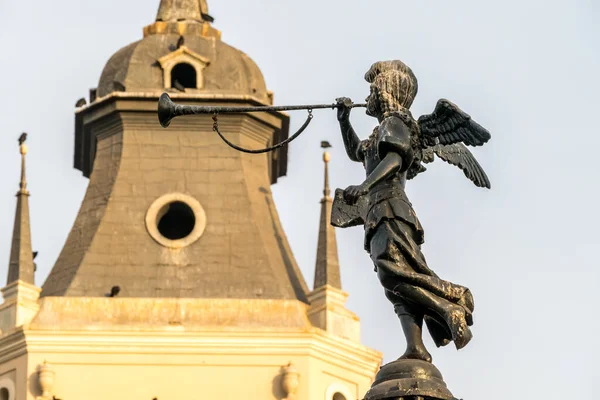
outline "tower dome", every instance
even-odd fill
[[[205,0],[163,0],[160,4],[155,23],[144,28],[144,38],[128,45],[119,50],[109,59],[102,72],[96,94],[99,98],[106,96],[113,92],[148,93],[161,93],[165,91],[177,93],[231,95],[244,95],[251,96],[260,102],[271,103],[271,96],[268,91],[262,74],[257,65],[244,53],[220,40],[221,33],[210,25],[214,18],[209,16]]]

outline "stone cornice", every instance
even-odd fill
[[[249,103],[250,105],[263,106],[271,105],[254,96],[242,94],[212,93],[174,93],[169,93],[171,99],[187,100],[204,102],[213,100],[226,103],[237,102]],[[157,104],[160,96],[165,90],[155,90],[147,92],[113,92],[105,96],[97,98],[94,102],[85,105],[77,109],[75,113],[79,114],[87,110],[102,106],[106,103],[116,99],[147,100],[156,100]],[[288,115],[286,112],[276,112],[277,114]]]
[[[42,297],[40,312],[26,329],[28,349],[33,352],[115,354],[199,354],[222,355],[232,354],[243,355],[309,355],[357,372],[374,375],[382,357],[381,353],[356,342],[333,335],[313,326],[307,318],[308,305],[296,300],[238,299],[103,298],[58,297]]]
[[[4,333],[0,338],[0,365],[10,360],[12,360],[22,355],[27,353],[27,344],[25,335],[23,327],[20,327],[8,333],[9,334]]]
[[[379,367],[382,357],[381,353],[344,339],[332,337],[317,329],[311,331],[283,332],[226,332],[218,330],[199,332],[107,332],[75,331],[39,331],[29,330],[25,332],[28,352],[72,354],[105,354],[134,355],[138,354],[157,355],[165,354],[174,355],[228,355],[271,356],[278,355],[295,356],[310,356],[366,376],[373,376]]]
[[[312,326],[306,314],[307,305],[297,300],[253,299],[157,298],[60,297],[48,296],[40,298],[40,311],[31,324],[32,330],[69,331],[84,331],[90,329],[104,331],[190,331],[210,329],[227,330],[310,330]]]

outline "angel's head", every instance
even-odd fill
[[[386,113],[410,108],[417,93],[418,87],[417,79],[411,69],[400,61],[397,60],[393,61],[383,61],[373,64],[369,70],[365,75],[365,80],[371,84],[369,96],[366,98],[367,106],[367,114],[373,116],[379,116]]]

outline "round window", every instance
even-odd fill
[[[175,248],[181,248],[189,245],[198,240],[203,233],[206,226],[206,218],[204,210],[198,201],[190,196],[179,193],[172,193],[160,197],[151,204],[146,215],[146,227],[151,237],[160,244],[166,247]]]

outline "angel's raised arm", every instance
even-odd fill
[[[339,98],[337,101],[338,114],[337,115],[346,151],[350,160],[357,162],[363,162],[364,158],[364,155],[362,151],[362,143],[353,128],[349,118],[352,101],[348,98]]]

